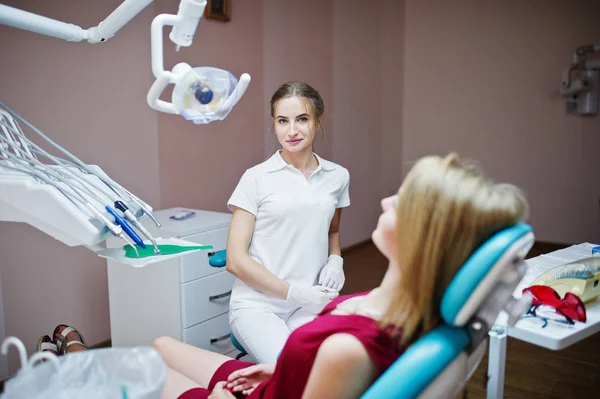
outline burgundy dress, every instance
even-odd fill
[[[262,383],[248,396],[237,393],[235,397],[252,399],[257,398],[269,399],[274,398],[301,398],[307,382],[320,345],[331,335],[342,333],[351,335],[357,338],[362,344],[380,373],[384,372],[402,353],[404,349],[399,346],[400,335],[391,336],[389,331],[380,329],[374,319],[360,315],[334,315],[330,313],[340,303],[349,298],[367,294],[366,292],[352,295],[341,296],[329,303],[314,320],[296,329],[289,337],[278,359],[273,375]],[[200,388],[191,389],[182,394],[178,399],[192,399],[207,398],[218,381],[226,381],[231,372],[254,365],[252,363],[235,360],[229,360],[219,367],[211,379],[208,389]]]

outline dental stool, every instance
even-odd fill
[[[221,250],[209,255],[209,266],[220,268],[226,266],[226,250]],[[242,357],[247,355],[246,351],[239,342],[234,335],[232,331],[230,337],[233,345],[240,353],[236,357],[237,361]]]
[[[508,324],[513,325],[529,305],[532,298],[526,295],[517,301],[511,296],[527,269],[524,258],[534,243],[534,236],[529,225],[519,223],[495,234],[479,247],[465,263],[448,286],[442,298],[441,307],[442,323],[409,347],[400,357],[363,395],[361,399],[400,398],[455,398],[464,386],[481,361],[486,349],[488,333],[501,311],[505,311],[509,314]]]

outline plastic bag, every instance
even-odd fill
[[[47,362],[20,370],[15,376],[6,382],[2,399],[24,398],[31,399],[83,399],[109,398],[122,399],[156,399],[160,397],[167,370],[166,365],[157,351],[149,347],[137,347],[135,348],[113,348],[84,351],[57,358],[57,362]]]

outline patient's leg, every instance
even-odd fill
[[[169,337],[160,337],[153,341],[153,346],[162,356],[168,367],[182,374],[197,383],[202,387],[207,387],[214,373],[221,365],[227,361],[232,360],[230,357],[205,350],[181,342]]]
[[[188,390],[199,387],[197,383],[180,373],[168,367],[167,371],[167,375],[164,384],[161,399],[175,399]]]

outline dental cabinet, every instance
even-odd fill
[[[140,267],[134,267],[111,259],[107,260],[111,335],[113,347],[148,345],[158,336],[169,336],[195,346],[234,357],[237,352],[231,343],[228,317],[229,303],[234,276],[224,269],[209,266],[209,257],[218,251],[225,249],[231,215],[229,214],[182,208],[173,208],[154,212],[162,227],[158,228],[149,220],[144,220],[144,225],[154,237],[174,237],[203,245],[212,245],[214,249],[193,252],[174,258]],[[169,217],[185,210],[195,211],[195,216],[183,220],[174,220]],[[107,247],[123,246],[122,240],[108,239]]]

